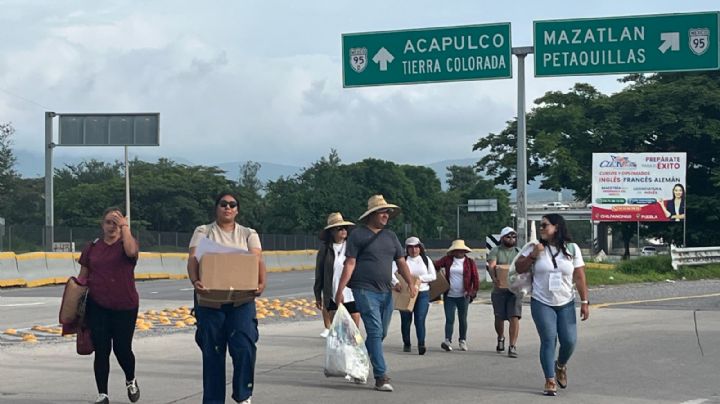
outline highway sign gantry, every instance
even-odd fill
[[[342,34],[343,86],[347,87],[438,82],[505,78],[512,78],[511,41],[510,23],[492,24],[377,32]]]
[[[707,70],[720,69],[720,48],[718,38],[720,13],[716,12],[694,13],[564,20],[534,21],[535,77],[549,76],[580,75]]]

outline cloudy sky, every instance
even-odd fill
[[[532,46],[532,20],[615,16],[717,10],[720,3],[713,1],[511,1],[344,1],[177,1],[56,1],[0,0],[0,121],[15,124],[15,150],[42,155],[44,139],[43,111],[86,113],[97,112],[161,112],[161,146],[131,152],[182,159],[201,165],[248,160],[305,166],[336,148],[346,163],[373,157],[404,163],[425,164],[442,160],[480,157],[471,149],[475,141],[488,133],[500,131],[516,114],[516,72],[513,79],[345,89],[341,85],[341,33],[345,33],[502,22],[511,22],[513,46]],[[622,89],[615,76],[533,78],[532,57],[526,63],[528,104],[548,90],[568,90],[577,80],[592,83],[608,94]],[[96,155],[122,159],[122,148],[64,148],[56,152],[62,156]]]

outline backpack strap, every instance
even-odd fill
[[[385,229],[382,229],[376,233],[374,233],[372,237],[365,243],[360,247],[358,249],[356,256],[356,258],[359,258],[364,250],[374,242],[384,230]]]

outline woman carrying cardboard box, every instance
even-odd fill
[[[224,404],[226,391],[225,372],[226,348],[233,360],[232,399],[240,403],[250,403],[254,385],[254,374],[257,348],[256,344],[259,337],[256,314],[255,297],[260,295],[265,287],[265,268],[259,236],[255,230],[242,226],[235,222],[239,207],[239,200],[232,193],[223,193],[215,200],[215,222],[197,227],[190,242],[188,265],[188,274],[196,293],[195,311],[197,319],[196,341],[201,348],[203,360],[203,404]],[[204,305],[202,297],[210,292],[200,280],[199,263],[195,255],[195,249],[204,237],[222,245],[242,249],[257,255],[259,259],[258,278],[258,289],[241,299],[219,305]]]

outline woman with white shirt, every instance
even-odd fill
[[[457,311],[459,323],[459,348],[463,351],[468,351],[467,338],[467,318],[469,305],[476,297],[479,286],[479,277],[475,261],[466,255],[473,251],[466,246],[464,240],[454,240],[444,257],[434,263],[437,269],[444,269],[450,288],[443,296],[443,304],[445,312],[445,338],[440,347],[449,352],[453,350],[451,343],[454,325],[455,313]]]
[[[436,280],[436,271],[432,261],[426,255],[424,246],[418,237],[410,237],[405,241],[406,253],[406,261],[410,269],[412,275],[420,279],[421,283],[418,289],[418,294],[412,311],[400,311],[401,323],[401,331],[403,342],[403,352],[411,352],[410,328],[413,321],[414,316],[419,355],[424,355],[426,352],[425,340],[426,330],[425,322],[429,308],[429,282]],[[397,266],[393,261],[393,277],[392,282],[396,290],[400,292],[400,285],[395,273],[397,270]]]
[[[327,217],[327,225],[320,234],[320,238],[323,242],[317,253],[316,264],[314,290],[316,301],[316,307],[320,309],[325,308],[330,315],[331,322],[338,307],[334,300],[345,260],[346,241],[350,227],[355,224],[344,220],[340,212],[334,212]],[[344,301],[343,303],[357,326],[360,321],[360,315],[356,307],[351,289],[346,287],[343,291]]]
[[[573,288],[574,283],[580,299],[580,314],[583,321],[589,318],[589,298],[584,269],[585,267],[580,248],[572,241],[563,216],[556,214],[549,214],[542,217],[540,227],[541,243],[527,246],[521,251],[516,264],[516,271],[520,273],[533,272],[533,287],[531,303],[531,313],[541,340],[540,359],[545,378],[544,395],[556,396],[558,384],[561,388],[567,388],[567,364],[575,348],[577,337],[577,325],[575,309],[575,296]],[[559,340],[559,352],[556,360],[556,345]]]

